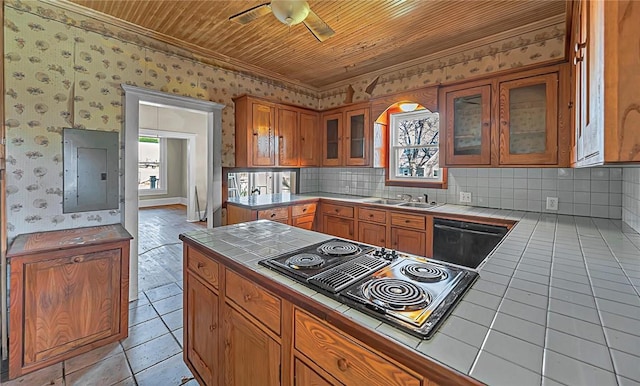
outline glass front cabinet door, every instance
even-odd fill
[[[499,100],[500,164],[556,164],[558,160],[558,73],[547,74],[509,81],[501,82],[499,86]]]
[[[362,108],[360,109],[345,111],[345,117],[346,127],[344,140],[345,160],[347,166],[363,166],[367,165],[369,156],[368,145],[370,143],[369,116],[369,108]]]
[[[323,115],[323,159],[322,166],[340,166],[342,162],[342,112],[327,115]]]
[[[447,146],[446,163],[454,165],[489,165],[491,161],[491,85],[483,85],[476,87],[453,91],[446,93],[446,136]]]

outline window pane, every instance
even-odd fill
[[[438,131],[439,129],[439,113],[428,113],[423,115],[423,118],[411,118],[398,120],[398,124],[395,131],[395,145],[400,146],[431,145],[437,145],[439,141]]]
[[[547,115],[546,108],[546,84],[535,85],[510,89],[509,102],[509,128],[510,132],[509,137],[509,150],[511,154],[521,154],[544,153],[546,150],[546,119]]]
[[[139,152],[138,187],[140,190],[151,189],[161,189],[163,181],[160,181],[160,142],[158,138],[148,137],[139,137]]]
[[[463,97],[454,99],[454,128],[453,126],[454,140],[453,149],[454,155],[481,155],[482,133],[482,109],[483,103],[481,94]]]
[[[397,169],[396,172],[396,177],[417,177],[421,178],[438,179],[440,178],[439,158],[439,151],[438,147],[431,147],[429,148],[397,149],[395,151]]]

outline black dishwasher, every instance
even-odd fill
[[[435,218],[434,221],[433,244],[433,258],[438,260],[452,263],[471,268],[476,268],[496,246],[509,230],[506,227],[474,223],[464,221]]]

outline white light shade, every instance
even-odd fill
[[[405,102],[400,104],[399,107],[403,112],[409,112],[413,111],[418,107],[418,103]]]
[[[299,24],[308,16],[310,9],[308,4],[306,1],[296,0],[272,0],[270,4],[272,12],[279,21],[289,26]]]

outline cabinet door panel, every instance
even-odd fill
[[[304,113],[304,112],[300,114],[300,134],[299,145],[300,143],[299,154],[300,166],[320,166],[320,162],[322,149],[320,145],[319,130],[319,114]]]
[[[326,380],[303,362],[299,359],[295,357],[294,372],[294,386],[332,386],[332,383]]]
[[[218,296],[201,283],[195,276],[187,271],[186,278],[187,297],[184,312],[184,324],[186,341],[184,349],[186,357],[207,385],[217,384],[217,373],[216,369],[218,365],[218,330]]]
[[[500,164],[556,164],[558,157],[558,77],[557,73],[548,74],[510,81],[500,83]]]
[[[323,116],[323,166],[340,166],[342,162],[342,113],[337,113]]]
[[[349,239],[354,239],[354,220],[332,216],[327,215],[323,215],[323,233],[331,235],[338,237]]]
[[[358,233],[359,241],[365,243],[374,245],[382,247],[386,247],[386,225],[375,224],[363,222],[359,222],[358,227]]]
[[[400,228],[392,227],[391,230],[391,248],[395,249],[399,251],[426,257],[426,233],[423,231],[419,231]]]
[[[278,164],[282,166],[298,166],[298,143],[299,121],[299,116],[298,112],[281,108],[278,108],[278,158],[279,156]]]
[[[102,251],[25,264],[24,271],[24,348],[23,365],[32,364],[70,351],[74,348],[117,334],[127,326],[120,326],[120,274],[121,262],[120,249]]]
[[[280,345],[254,324],[228,305],[225,305],[224,310],[224,384],[229,386],[236,385],[240,386],[261,385],[280,385],[280,360],[281,356]]]
[[[445,124],[447,149],[446,162],[448,164],[489,165],[491,161],[491,85],[485,85],[446,93],[446,111]]]
[[[272,107],[253,102],[252,105],[252,160],[253,166],[275,166],[275,109]]]
[[[345,153],[346,165],[351,166],[363,166],[369,164],[369,148],[371,144],[371,132],[372,128],[369,127],[369,109],[365,108],[345,112],[345,118],[346,128],[344,142],[345,140]]]

